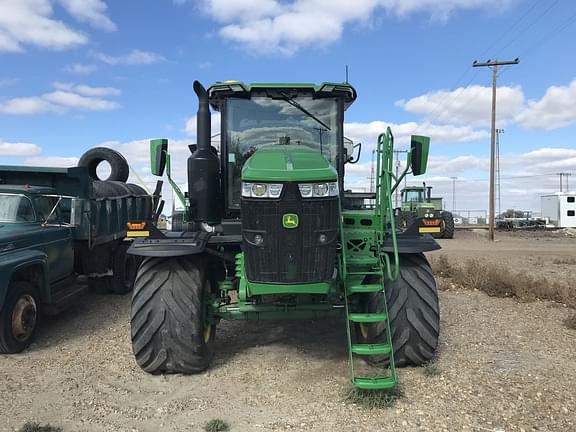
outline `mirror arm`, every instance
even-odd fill
[[[402,181],[409,172],[411,167],[408,164],[407,166],[399,177],[397,178],[395,183],[391,190],[391,193],[394,193]],[[408,156],[408,160],[410,160],[409,157],[410,157],[410,153]]]
[[[187,208],[186,203],[185,197],[178,185],[174,182],[171,176],[171,158],[170,154],[166,153],[166,172],[168,180],[175,193],[182,205],[185,209]]]

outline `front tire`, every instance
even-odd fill
[[[454,220],[453,216],[451,212],[444,211],[441,214],[443,221],[443,231],[442,238],[451,239],[454,237]]]
[[[199,259],[188,257],[171,257],[169,258],[147,258],[139,268],[135,281],[131,312],[131,332],[133,351],[138,365],[145,371],[153,374],[166,373],[182,373],[187,374],[201,372],[209,366],[214,354],[215,325],[208,323],[207,318],[211,288],[205,269]]]
[[[13,282],[10,286],[4,305],[0,313],[0,353],[5,354],[9,354],[21,352],[29,346],[33,340],[37,329],[40,314],[38,294],[32,285],[27,282]]]
[[[385,287],[386,300],[387,301],[395,363],[397,367],[410,366],[420,366],[433,359],[438,345],[439,331],[439,305],[436,284],[430,265],[423,254],[401,254],[400,259],[400,274],[398,280],[394,282],[388,282]],[[357,332],[357,336],[362,343],[387,343],[385,324],[372,324]],[[372,313],[384,311],[384,293],[380,292],[368,295],[364,307],[366,312]],[[387,357],[370,356],[365,359],[372,364],[387,364]]]

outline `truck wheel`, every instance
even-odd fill
[[[129,169],[127,161],[121,154],[114,150],[103,147],[96,147],[89,150],[82,155],[78,163],[78,167],[87,167],[89,172],[90,177],[94,180],[108,180],[125,182],[128,178],[129,174]],[[97,166],[103,161],[110,163],[111,171],[109,177],[105,179],[100,179],[97,174]]]
[[[138,270],[138,257],[125,253],[130,246],[127,244],[120,244],[114,252],[112,259],[112,269],[113,273],[110,285],[111,292],[115,294],[123,295],[132,291],[137,270]]]
[[[419,366],[431,360],[434,356],[437,348],[439,335],[439,308],[436,284],[430,265],[423,254],[401,254],[400,259],[400,274],[397,282],[388,282],[385,289],[388,308],[395,363],[397,367],[408,366]],[[364,343],[387,343],[386,328],[382,323],[356,327],[357,338]],[[383,292],[367,295],[364,307],[366,312],[380,312],[384,309]],[[387,364],[387,357],[370,356],[365,359],[372,364]]]
[[[397,220],[397,228],[402,229],[400,230],[405,230],[413,224],[415,220],[415,217],[413,213],[409,212],[401,212],[398,217]]]
[[[10,286],[3,308],[0,312],[0,353],[8,354],[20,352],[28,347],[32,341],[38,326],[39,314],[39,305],[38,296],[33,286],[26,282],[13,282]]]
[[[196,260],[186,257],[172,257],[170,258],[147,258],[139,268],[134,287],[131,310],[131,334],[133,350],[138,365],[145,371],[153,374],[166,373],[199,373],[209,366],[214,354],[215,326],[208,321],[208,303],[211,287],[203,266]]]
[[[453,216],[451,212],[444,211],[441,214],[443,221],[443,233],[442,238],[451,239],[454,237],[454,221]]]

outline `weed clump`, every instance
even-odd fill
[[[441,374],[441,370],[434,361],[430,361],[423,366],[422,371],[425,376],[429,377],[433,377],[438,376]]]
[[[61,432],[63,428],[53,426],[48,424],[44,425],[40,425],[39,423],[33,422],[27,422],[20,428],[18,432]]]
[[[572,330],[576,330],[576,314],[574,314],[564,320],[564,323],[566,327]]]
[[[223,420],[219,419],[213,419],[208,422],[205,426],[204,430],[207,432],[226,432],[230,430],[230,428],[228,424]]]
[[[348,402],[367,409],[379,409],[392,407],[396,402],[396,401],[404,396],[403,392],[399,385],[389,390],[368,390],[356,388],[350,389],[346,395],[345,398]]]

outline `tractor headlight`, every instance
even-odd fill
[[[324,182],[320,183],[314,183],[298,184],[299,188],[302,198],[310,198],[327,197],[338,196],[338,186],[337,182]]]
[[[242,196],[250,198],[279,198],[283,189],[283,184],[254,183],[250,183],[242,182]]]

